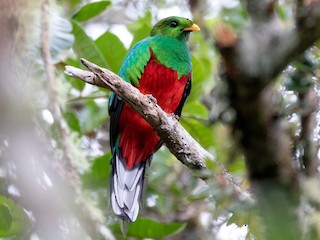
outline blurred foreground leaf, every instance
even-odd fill
[[[2,196],[0,196],[0,237],[8,237],[13,236],[26,231],[29,227],[30,226],[28,217],[24,211],[21,207],[17,205],[11,200]]]

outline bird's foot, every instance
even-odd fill
[[[179,121],[180,117],[174,113],[168,114],[170,116],[173,118],[174,118]]]
[[[157,104],[157,99],[156,98],[151,95],[153,94],[146,94],[146,96],[150,99],[148,100],[154,103]]]

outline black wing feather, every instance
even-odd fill
[[[116,95],[114,95],[111,103],[108,108],[110,119],[110,130],[109,128],[110,134],[110,143],[111,151],[115,150],[113,149],[116,143],[119,133],[119,121],[123,106],[124,106],[124,102]]]

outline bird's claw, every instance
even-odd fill
[[[180,117],[174,113],[170,114],[169,115],[179,121]]]
[[[150,101],[156,104],[157,104],[157,102],[156,98],[151,95],[153,94],[147,94],[146,96],[148,97]]]

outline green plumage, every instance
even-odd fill
[[[137,44],[130,52],[135,54],[129,54],[126,59],[120,70],[119,75],[125,80],[135,85],[139,85],[139,80],[143,72],[146,65],[150,58],[150,48],[161,64],[165,66],[174,70],[177,70],[179,79],[183,75],[185,75],[191,72],[191,60],[189,52],[186,43],[176,39],[164,36],[154,36],[145,39]]]
[[[131,49],[126,58],[120,70],[119,74],[120,78],[121,76],[125,81],[130,82],[135,85],[139,85],[139,80],[143,72],[146,65],[150,58],[149,44],[148,39],[150,38],[146,38],[138,43]]]
[[[191,72],[191,60],[188,48],[186,42],[183,42],[177,39],[164,36],[153,36],[149,41],[150,47],[160,63],[167,67],[177,71],[179,79],[182,75],[186,75]]]

